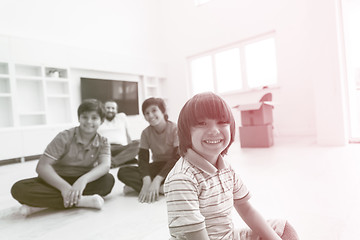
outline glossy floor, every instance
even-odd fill
[[[274,147],[261,149],[240,149],[238,141],[233,144],[227,158],[238,172],[252,193],[252,204],[267,218],[287,218],[297,230],[301,239],[308,240],[337,240],[358,239],[360,235],[359,225],[360,205],[360,144],[355,144],[342,147],[323,147],[316,145],[312,138],[286,138],[276,139]],[[73,209],[65,211],[46,210],[24,218],[19,216],[16,211],[20,205],[11,198],[9,191],[12,184],[19,179],[35,176],[36,161],[0,166],[0,229],[1,239],[52,239],[101,239],[146,240],[169,239],[167,226],[166,205],[164,197],[152,205],[138,203],[136,196],[124,196],[122,192],[123,185],[117,180],[112,193],[105,198],[105,205],[101,211],[84,209]],[[236,215],[235,224],[244,225]],[[110,171],[116,176],[117,168]]]

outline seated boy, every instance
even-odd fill
[[[256,209],[249,203],[250,193],[238,175],[224,158],[235,137],[235,122],[230,108],[223,99],[212,93],[204,93],[196,95],[186,103],[179,114],[178,123],[179,148],[181,157],[167,176],[164,187],[167,204],[169,228],[172,239],[205,240],[213,239],[244,240],[258,240],[262,239],[273,240],[298,240],[297,234],[288,222],[284,220],[266,221]],[[239,231],[235,230],[232,218],[232,211],[234,206],[240,216],[250,228]]]
[[[97,133],[97,130],[103,121],[105,115],[104,108],[101,102],[95,99],[87,99],[78,108],[78,116],[79,126],[60,132],[50,143],[46,148],[37,165],[36,170],[38,177],[21,180],[14,184],[11,190],[12,196],[23,205],[21,209],[22,214],[27,215],[45,208],[51,208],[64,209],[74,207],[83,207],[101,209],[105,200],[100,196],[105,196],[111,192],[115,181],[113,176],[109,173],[110,165],[110,146],[106,139]]]

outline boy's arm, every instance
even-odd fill
[[[178,149],[178,147],[174,147],[172,151],[171,157],[160,171],[157,176],[161,176],[163,180],[166,177],[170,171],[174,166],[180,157]]]
[[[70,195],[69,200],[70,198],[71,205],[76,205],[83,194],[83,192],[89,182],[95,181],[109,172],[111,163],[110,155],[108,154],[104,154],[99,156],[98,165],[77,179],[73,184],[70,193]]]
[[[282,240],[269,225],[266,221],[256,209],[251,205],[249,201],[243,202],[235,201],[234,206],[237,211],[241,217],[250,228],[263,239],[274,240]]]
[[[149,190],[149,202],[153,202],[157,200],[158,199],[160,187],[162,182],[166,177],[170,171],[174,166],[176,163],[176,162],[180,157],[180,155],[178,153],[178,147],[174,147],[172,154],[171,159],[167,160],[167,162],[157,175],[155,177],[152,181]]]
[[[198,182],[193,178],[183,173],[176,173],[172,172],[166,178],[164,186],[164,191],[166,199],[168,216],[168,227],[172,236],[186,236],[186,239],[205,240],[209,240],[205,222],[205,217],[201,214],[198,191]]]
[[[208,234],[206,230],[207,229],[202,229],[202,230],[194,232],[190,232],[186,233],[185,234],[187,240],[209,240]]]
[[[96,180],[108,173],[110,169],[111,164],[111,160],[110,155],[104,154],[99,156],[98,165],[85,174],[83,175],[77,180],[76,181],[73,186],[79,181],[83,181],[85,183],[85,187],[87,183],[88,183]]]
[[[55,160],[54,160],[49,157],[45,155],[42,155],[38,163],[36,168],[36,172],[37,172],[39,177],[43,179],[45,182],[61,191],[67,190],[71,188],[71,185],[58,175],[52,166],[55,162]]]
[[[139,161],[139,171],[143,181],[142,187],[138,197],[139,202],[148,202],[148,191],[152,181],[150,175],[150,162],[149,164],[150,157],[150,153],[148,149],[146,149],[140,148],[139,151],[138,155]]]
[[[39,177],[43,179],[45,182],[59,190],[61,192],[64,202],[64,206],[66,207],[70,207],[71,205],[70,201],[68,200],[69,196],[69,193],[72,187],[72,186],[57,174],[52,165],[55,163],[55,160],[43,154],[39,160],[39,161],[36,168],[36,172],[37,172]]]

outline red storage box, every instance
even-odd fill
[[[260,147],[258,148],[265,147],[270,147],[274,144],[273,135],[273,127],[270,123],[266,125],[251,126],[247,126],[239,127],[240,137],[240,143],[242,148],[253,148]]]
[[[235,107],[241,111],[241,125],[244,126],[249,126],[262,125],[271,124],[273,121],[273,116],[272,109],[273,111],[273,106],[271,103],[267,102],[260,102],[252,104],[240,105],[239,105]]]

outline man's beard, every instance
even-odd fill
[[[105,117],[108,121],[111,121],[115,118],[116,114],[114,113],[107,113]]]

